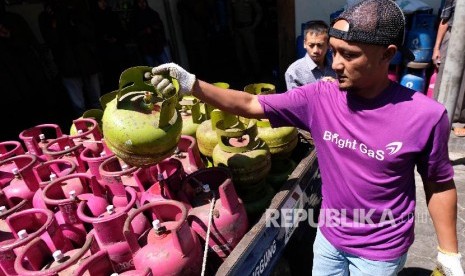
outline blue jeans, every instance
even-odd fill
[[[62,82],[67,91],[69,97],[71,101],[72,106],[77,116],[81,116],[86,110],[94,108],[101,108],[99,98],[100,100],[101,92],[99,78],[98,74],[94,74],[86,77],[71,77],[63,78]]]
[[[337,249],[322,235],[319,229],[318,229],[313,248],[314,256],[312,274],[314,276],[330,275],[339,276],[366,276],[371,275],[376,276],[381,275],[386,276],[395,275],[402,270],[407,258],[407,253],[397,259],[390,261],[378,261],[370,260],[350,254]]]
[[[165,63],[171,62],[171,56],[169,52],[169,48],[167,47],[164,48],[164,49],[158,56],[154,55],[144,55],[143,57],[146,64],[148,66],[154,67]]]

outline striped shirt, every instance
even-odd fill
[[[444,5],[442,9],[440,18],[448,22],[449,27],[451,27],[453,22],[455,8],[456,0],[446,0]]]

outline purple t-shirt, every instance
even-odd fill
[[[415,165],[423,179],[440,183],[453,179],[453,169],[449,161],[448,153],[449,123],[445,108],[437,102],[419,93],[393,82],[375,99],[369,100],[363,99],[339,89],[337,83],[319,81],[279,94],[259,96],[259,101],[273,127],[286,126],[293,126],[310,131],[316,145],[318,161],[322,179],[322,203],[319,220],[319,226],[323,235],[337,248],[345,252],[369,259],[383,261],[396,259],[407,252],[414,239],[415,186],[414,173]]]

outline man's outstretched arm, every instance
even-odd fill
[[[260,119],[265,118],[263,109],[260,104],[257,96],[241,91],[230,89],[224,89],[200,80],[197,80],[194,84],[192,91],[192,95],[200,99],[201,100],[229,113],[250,118],[256,118]]]
[[[463,269],[461,266],[461,255],[458,251],[457,228],[456,230],[457,220],[457,192],[454,181],[451,180],[444,183],[436,183],[428,181],[424,181],[424,187],[428,209],[431,216],[438,240],[439,247],[438,258],[438,263],[447,275],[460,276],[464,275]]]
[[[168,63],[153,68],[152,71],[153,74],[151,82],[156,88],[164,94],[168,94],[173,93],[174,88],[170,82],[164,76],[168,75],[178,80],[180,87],[179,92],[181,96],[191,94],[207,104],[210,104],[226,112],[237,115],[250,118],[265,118],[264,111],[259,102],[257,96],[241,91],[221,88],[203,81],[197,80],[195,76],[178,65],[174,63]]]

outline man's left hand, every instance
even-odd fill
[[[446,276],[464,276],[464,271],[461,265],[461,259],[462,257],[460,253],[455,253],[447,252],[443,250],[440,248],[438,248],[438,255],[437,259],[438,263],[438,266]]]

